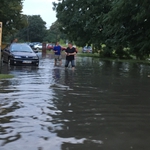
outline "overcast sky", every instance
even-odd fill
[[[53,11],[52,6],[53,8],[52,2],[55,2],[53,1],[57,2],[57,0],[24,0],[23,7],[23,14],[30,15],[40,15],[42,18],[47,24],[46,26],[49,28],[50,27],[52,23],[56,21],[56,13],[57,12]]]

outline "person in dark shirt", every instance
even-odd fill
[[[55,54],[55,67],[57,65],[57,61],[59,61],[60,66],[62,62],[61,59],[61,47],[57,41],[56,44],[53,49],[53,50]]]
[[[69,43],[67,49],[65,51],[66,56],[66,60],[65,67],[67,68],[70,62],[71,62],[72,69],[74,70],[75,65],[74,58],[75,60],[74,56],[76,55],[76,50],[73,46],[72,43]]]

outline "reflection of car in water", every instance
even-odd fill
[[[92,53],[92,47],[90,46],[85,46],[84,48],[83,46],[82,52],[85,53]]]
[[[3,62],[5,62],[11,65],[31,65],[38,66],[39,64],[39,58],[36,53],[32,50],[30,46],[26,44],[16,43],[14,43],[7,47],[3,50],[2,59],[3,57]]]

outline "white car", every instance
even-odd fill
[[[41,43],[34,45],[34,47],[32,48],[37,49],[42,49],[42,43]]]

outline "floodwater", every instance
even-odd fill
[[[147,77],[150,73],[150,66],[141,64],[133,63],[118,62],[102,61],[98,59],[83,57],[76,57],[76,70],[72,71],[71,69],[65,70],[64,67],[54,67],[54,61],[49,54],[46,58],[41,58],[39,67],[15,67],[4,64],[2,69],[2,73],[9,73],[15,76],[13,79],[3,80],[0,81],[0,150],[133,150],[150,150],[150,78]]]

